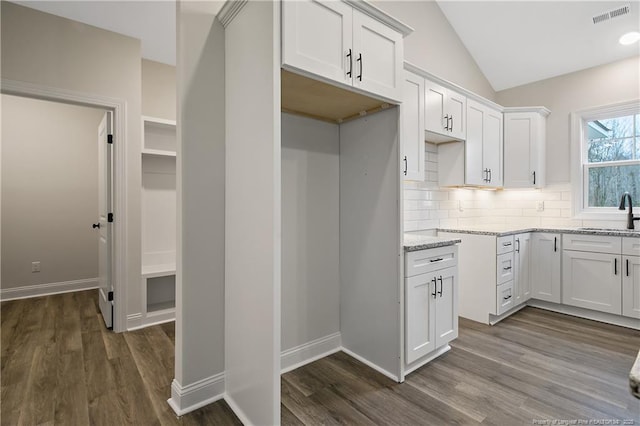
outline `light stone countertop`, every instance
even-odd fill
[[[417,233],[405,233],[403,243],[405,252],[424,250],[429,249],[453,245],[461,242],[461,239],[454,238],[440,237],[433,236]]]
[[[615,229],[582,227],[528,227],[508,225],[472,225],[470,226],[463,226],[447,228],[437,228],[437,232],[464,233],[481,235],[504,236],[522,233],[533,232],[564,233],[591,235],[630,237],[640,238],[640,230]]]

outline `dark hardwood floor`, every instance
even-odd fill
[[[478,424],[509,425],[530,425],[541,419],[600,421],[629,420],[629,424],[640,425],[640,400],[634,399],[628,391],[628,374],[640,346],[640,332],[527,307],[494,327],[460,319],[460,337],[453,342],[451,351],[407,377],[405,384],[397,384],[343,353],[334,354],[282,376],[282,425],[349,424],[404,425]],[[1,303],[0,419],[2,425],[24,424],[99,425],[233,425],[241,423],[222,400],[177,419],[167,404],[173,372],[175,331],[172,323],[117,335],[105,330],[96,305],[97,292],[88,291]]]

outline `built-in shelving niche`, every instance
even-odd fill
[[[142,122],[144,130],[141,159],[142,177],[141,200],[142,224],[142,266],[141,277],[142,311],[141,323],[133,326],[144,326],[171,320],[175,318],[176,228],[176,125],[175,121],[144,117]]]

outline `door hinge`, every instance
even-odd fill
[[[108,294],[108,301],[113,301],[114,299],[114,293],[113,291],[109,291]]]
[[[114,217],[113,213],[108,213],[107,217],[107,221],[110,223],[112,223],[114,221]]]
[[[108,134],[107,137],[107,143],[109,144],[113,144],[113,136],[112,134]]]

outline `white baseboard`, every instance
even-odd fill
[[[640,321],[636,318],[625,317],[623,316],[576,307],[534,299],[530,299],[527,303],[528,306],[544,309],[556,312],[583,318],[615,325],[638,330],[640,329]]]
[[[225,394],[224,399],[236,416],[240,421],[244,425],[252,425],[248,417],[244,412],[233,399],[229,394]]]
[[[326,336],[284,351],[281,354],[281,374],[285,373],[322,358],[337,352],[341,350],[341,333],[339,332]]]
[[[382,368],[368,360],[344,347],[342,347],[341,350],[350,356],[365,364],[366,365],[398,383],[400,382],[400,378],[395,375]]]
[[[489,325],[494,325],[506,318],[510,316],[519,311],[527,306],[527,303],[523,303],[515,307],[500,315],[497,315],[489,314]]]
[[[171,397],[167,402],[178,416],[181,416],[209,404],[221,399],[224,397],[225,389],[224,373],[219,373],[186,386],[182,386],[174,379],[171,385]]]
[[[126,330],[131,331],[138,330],[144,328],[169,322],[175,321],[175,311],[168,312],[168,311],[161,314],[155,315],[151,315],[147,314],[146,317],[141,313],[131,314],[127,315],[127,323]]]
[[[0,289],[0,301],[4,301],[44,296],[48,295],[79,291],[95,289],[99,286],[98,278],[87,278],[89,279],[74,280],[70,281],[49,283],[34,285]]]

